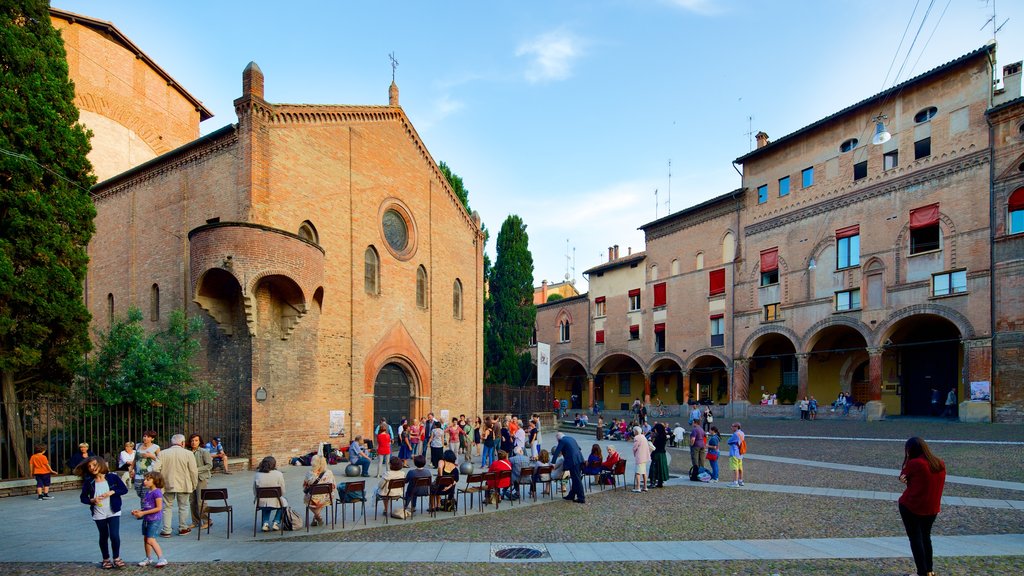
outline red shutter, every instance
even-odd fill
[[[595,303],[603,303],[606,301],[606,297],[604,296],[600,296],[596,298],[595,299]]]
[[[761,251],[760,256],[760,270],[762,273],[766,272],[770,272],[778,268],[778,248],[776,247],[770,249]]]
[[[844,228],[840,229],[836,231],[836,239],[846,238],[859,235],[859,225],[854,225]]]
[[[939,221],[939,203],[934,204],[918,208],[910,211],[910,229],[913,230],[937,225]]]
[[[595,333],[595,343],[599,344],[603,344],[604,342],[604,330],[597,330]]]
[[[717,270],[709,271],[709,295],[715,295],[725,293],[725,269],[721,269]]]
[[[639,325],[633,324],[635,325],[631,325],[629,330],[632,334],[634,332],[638,333],[639,331]]]
[[[657,307],[666,305],[667,298],[666,295],[666,283],[660,283],[654,285],[654,293],[653,306]]]
[[[1024,187],[1020,187],[1009,197],[1008,207],[1009,211],[1024,210]]]
[[[720,319],[724,317],[724,314],[713,314],[715,315],[711,315],[709,319],[711,320]]]
[[[665,331],[665,323],[658,323],[654,325],[654,332],[657,333],[661,333]]]
[[[631,289],[633,290],[629,290],[628,295],[630,297],[639,296],[640,294],[640,289]]]

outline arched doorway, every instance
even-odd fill
[[[783,404],[791,404],[796,400],[798,384],[798,365],[794,343],[783,334],[769,333],[760,338],[753,348],[750,356],[748,397],[751,402],[758,403],[764,395],[776,394],[778,403]]]
[[[574,410],[579,410],[590,404],[592,399],[585,397],[588,391],[587,373],[582,364],[574,358],[562,358],[554,361],[552,365],[550,381],[554,398],[567,401],[567,409]],[[595,389],[595,395],[601,398]]]
[[[630,355],[614,353],[598,362],[598,368],[595,374],[595,386],[600,383],[603,394],[604,408],[610,410],[629,410],[634,399],[645,400],[645,374],[640,364]]]
[[[727,403],[729,399],[729,383],[727,367],[719,357],[711,355],[702,355],[692,361],[689,370],[690,387],[688,401],[706,405]]]
[[[374,430],[381,418],[385,418],[395,432],[402,418],[406,417],[410,414],[412,393],[409,377],[404,369],[396,363],[388,363],[378,373],[374,387],[374,417],[372,426]]]
[[[963,352],[961,344],[961,334],[957,326],[945,318],[934,315],[919,314],[903,319],[894,326],[888,339],[887,348],[895,349],[898,354],[898,369],[897,374],[900,384],[901,414],[917,416],[938,415],[944,407],[946,396],[951,388],[957,390],[957,398],[964,398],[963,392],[959,386]],[[931,400],[933,395],[938,397],[938,405],[933,409]]]

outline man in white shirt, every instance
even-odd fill
[[[685,429],[677,422],[673,430],[673,439],[675,445],[679,445],[683,443],[687,433]]]

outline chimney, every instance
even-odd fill
[[[616,259],[616,261],[619,257],[619,245],[614,245],[614,259]]]
[[[389,105],[395,107],[399,106],[399,90],[394,80],[389,87]]]
[[[614,251],[613,247],[608,247],[608,261],[611,262],[614,258]]]
[[[548,292],[548,282],[545,278],[543,281],[542,279],[541,296],[541,303],[547,302]]]
[[[757,148],[761,148],[769,144],[769,136],[764,132],[760,130],[755,136],[757,143]]]
[[[1008,101],[1021,97],[1022,61],[1018,62],[1004,66],[1003,69],[1003,88],[1002,101]]]
[[[631,247],[628,247],[627,250],[627,256],[631,255],[632,254],[632,250]]]
[[[242,81],[242,93],[243,97],[248,96],[254,96],[262,99],[264,95],[264,76],[260,68],[255,62],[251,61],[243,70]]]

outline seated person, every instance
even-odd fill
[[[456,491],[455,486],[459,479],[459,469],[456,464],[457,456],[453,450],[448,449],[444,451],[442,456],[438,463],[437,470],[437,478],[431,487],[430,506],[430,512],[442,510],[442,500],[451,500],[454,496]],[[454,479],[456,484],[452,485],[446,489],[442,488],[437,480],[443,477],[450,477]]]
[[[350,463],[358,465],[362,467],[362,476],[368,478],[371,461],[367,450],[363,443],[361,435],[357,435],[350,444],[349,449],[349,459]]]
[[[512,471],[512,466],[507,452],[502,450],[497,451],[496,459],[488,469],[489,472],[493,472]],[[487,489],[485,493],[485,501],[490,501],[492,490],[505,490],[509,488],[511,484],[511,477],[507,477],[502,479],[495,478],[487,481]]]
[[[581,427],[586,427],[589,423],[589,419],[588,414],[584,413],[580,416],[580,419]]]
[[[583,475],[592,475],[599,474],[602,470],[601,466],[603,457],[599,444],[594,443],[590,454],[582,470]]]
[[[619,420],[618,427],[618,435],[620,439],[627,439],[627,424],[624,418]]]
[[[401,460],[397,457],[390,457],[388,463],[388,470],[384,473],[379,482],[376,492],[376,497],[402,497],[405,489],[404,485],[400,487],[388,489],[388,484],[390,480],[399,479],[404,479],[406,476]],[[385,513],[390,513],[390,504],[385,500]]]
[[[407,482],[405,494],[404,498],[405,502],[405,508],[411,511],[415,506],[416,498],[422,496],[430,496],[430,486],[415,487],[415,478],[432,478],[431,472],[425,468],[426,464],[426,457],[421,454],[417,454],[413,459],[414,468],[409,470],[406,475]]]
[[[612,477],[616,463],[620,461],[621,457],[613,445],[609,445],[607,448],[607,457],[601,465],[600,478],[600,482],[607,484],[612,484],[613,480]]]
[[[211,441],[207,443],[205,447],[212,457],[213,465],[211,472],[220,470],[225,474],[229,474],[231,473],[227,468],[227,456],[224,450],[222,442],[220,437],[214,437]]]
[[[540,467],[550,464],[550,455],[549,451],[541,448],[537,461],[533,476],[533,480],[534,488],[537,482],[549,482],[551,478],[551,473],[540,474]],[[544,495],[548,495],[549,488],[546,484],[544,490]]]
[[[582,425],[582,421],[581,416],[578,412],[574,418],[574,426],[578,428],[583,426]]]

